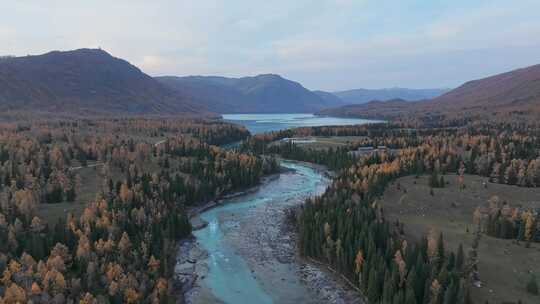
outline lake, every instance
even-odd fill
[[[290,113],[286,114],[223,114],[223,120],[243,125],[253,134],[299,127],[324,126],[349,125],[353,125],[384,122],[377,120],[371,120],[355,118],[346,118],[322,116],[318,116],[313,114],[301,113],[297,114]]]

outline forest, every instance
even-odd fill
[[[433,230],[418,242],[407,238],[405,225],[398,221],[390,221],[386,218],[384,210],[377,201],[388,185],[401,176],[428,174],[430,187],[437,188],[446,186],[442,175],[451,173],[456,175],[460,187],[465,188],[464,175],[471,174],[486,177],[490,182],[525,187],[540,187],[539,129],[536,123],[525,124],[483,121],[467,124],[461,127],[419,128],[403,124],[387,124],[358,126],[301,128],[258,135],[248,138],[241,148],[262,153],[276,153],[283,157],[322,164],[337,172],[332,184],[322,196],[307,201],[297,213],[296,220],[299,237],[299,250],[302,255],[328,264],[346,277],[360,289],[370,303],[473,303],[471,288],[478,279],[478,244],[461,244],[455,252],[445,247],[444,235]],[[527,243],[537,242],[540,234],[539,209],[512,208],[504,202],[492,202],[490,209],[473,216],[480,227],[476,233],[479,238],[481,233],[502,238],[513,238]],[[356,140],[341,148],[317,149],[304,148],[281,139],[307,136],[361,136]],[[363,146],[383,145],[391,149],[357,157],[348,152]]]
[[[191,235],[188,210],[206,202],[258,184],[262,176],[276,172],[280,168],[275,156],[325,165],[335,173],[332,183],[322,196],[310,199],[295,213],[299,255],[328,264],[359,289],[370,303],[473,303],[471,289],[479,273],[477,244],[462,244],[457,248],[448,248],[443,234],[434,229],[419,240],[410,239],[403,221],[389,219],[378,200],[390,184],[400,177],[428,175],[431,189],[445,187],[444,174],[454,174],[462,188],[468,187],[463,181],[466,174],[480,175],[492,183],[526,187],[540,187],[539,126],[533,123],[472,122],[460,127],[425,128],[399,123],[350,126],[300,128],[252,135],[243,127],[213,120],[180,119],[126,118],[122,119],[68,120],[46,120],[29,123],[3,123],[0,134],[0,268],[3,287],[0,292],[2,302],[62,303],[76,301],[83,303],[165,303],[176,296],[173,268],[178,240]],[[540,216],[538,210],[514,206],[495,198],[486,206],[480,206],[471,216],[479,228],[473,232],[528,244],[538,242],[540,235]],[[302,147],[283,139],[307,136],[350,136],[357,138],[338,148],[316,149]],[[387,149],[362,155],[350,153],[358,148],[383,146]],[[64,209],[43,218],[42,213],[57,205],[77,206],[81,209]],[[238,149],[223,149],[218,145],[242,141]]]
[[[3,123],[0,133],[0,269],[1,276],[0,303],[63,303],[67,302],[92,303],[167,303],[173,299],[175,291],[172,276],[177,241],[191,232],[187,211],[192,207],[229,193],[256,185],[261,177],[278,169],[277,162],[271,158],[220,149],[216,144],[232,142],[244,138],[248,133],[244,128],[215,121],[194,120],[129,118],[125,119],[46,121],[31,123]],[[59,204],[75,204],[85,184],[79,173],[86,170],[100,178],[98,185],[91,194],[94,198],[84,204],[79,214],[59,212],[55,221],[48,221],[40,217],[40,210]]]

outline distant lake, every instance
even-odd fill
[[[352,125],[364,124],[382,122],[377,120],[372,120],[352,118],[344,118],[321,116],[317,116],[313,114],[223,114],[223,120],[243,125],[253,134],[292,128],[302,127],[321,126]]]

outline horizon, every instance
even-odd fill
[[[352,88],[336,91],[326,91],[318,89],[309,89],[312,91],[319,91],[335,93],[358,90],[451,90],[454,88],[446,87],[431,87],[427,88],[421,87],[406,87],[394,86],[392,87],[379,87],[375,88],[371,87],[362,87]],[[244,75],[245,76],[231,77],[211,74],[205,75],[199,75],[195,74],[187,75],[148,75],[155,78],[164,77],[177,77],[181,78],[188,77],[218,77],[235,79],[244,78],[251,78],[261,76],[277,76],[291,81],[300,83],[303,87],[303,84],[293,79],[286,78],[282,75],[271,72],[264,72],[260,74]],[[66,50],[50,50],[44,53],[21,55],[12,55],[10,54],[0,55],[0,59],[7,58],[23,58],[29,56],[41,56],[49,53],[58,52],[62,53],[86,50],[100,50],[115,58],[126,60],[126,59],[116,55],[100,47],[95,48],[81,48]],[[139,68],[139,67],[128,61],[131,64]],[[143,73],[147,72],[141,69]]]
[[[5,5],[4,11],[9,11],[0,27],[0,39],[5,53],[20,56],[43,53],[52,50],[101,47],[139,67],[150,75],[218,75],[228,77],[239,77],[271,72],[299,82],[311,90],[338,91],[354,88],[454,88],[471,79],[476,79],[540,63],[539,42],[529,38],[540,35],[540,22],[535,14],[540,8],[538,1],[522,1],[518,4],[501,1],[434,3],[417,0],[410,0],[397,3],[390,1],[367,1],[331,0],[312,3],[308,1],[269,3],[260,2],[224,3],[206,0],[195,3],[162,1],[147,3],[143,1],[131,1],[79,3],[57,0],[54,6],[44,6],[37,2],[13,2]],[[36,24],[27,20],[41,20],[39,33],[35,32]]]
[[[176,77],[180,78],[197,77],[206,78],[217,77],[234,79],[247,78],[252,78],[262,76],[277,76],[290,81],[296,82],[305,87],[303,83],[296,80],[288,78],[283,75],[272,72],[265,72],[258,74],[238,76],[229,76],[209,74],[207,75],[199,75],[195,74],[185,75],[170,75],[166,74],[162,75],[149,75],[145,70],[124,58],[116,55],[107,50],[100,47],[94,48],[80,48],[65,50],[50,50],[46,52],[37,54],[16,55],[8,54],[0,55],[0,59],[21,58],[32,56],[41,56],[56,52],[65,53],[86,50],[100,50],[112,57],[126,61],[138,68],[144,73],[154,78],[165,77]],[[337,93],[360,90],[370,90],[374,91],[391,90],[443,90],[450,91],[457,88],[470,81],[478,80],[482,78],[470,79],[454,87],[405,87],[401,86],[383,87],[358,87],[332,91],[328,91],[316,88],[306,88],[312,91],[319,91],[331,93]],[[487,75],[483,78],[486,78],[500,74],[510,72],[535,66],[540,64],[527,65],[529,66],[518,67],[509,71],[504,71],[500,73],[491,75]]]

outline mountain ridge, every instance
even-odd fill
[[[345,104],[360,104],[375,100],[379,100],[383,101],[385,100],[402,99],[408,101],[415,101],[429,99],[443,94],[449,91],[449,89],[440,88],[428,89],[417,89],[394,87],[395,88],[367,89],[363,88],[332,92],[335,95],[341,99]]]
[[[276,74],[261,74],[254,76],[248,76],[237,78],[233,78],[218,76],[161,76],[155,78],[160,82],[179,92],[185,92],[190,91],[192,98],[206,107],[220,113],[276,113],[299,112],[305,113],[318,111],[329,106],[338,105],[322,98],[318,95],[304,87],[299,83],[285,78]]]
[[[328,115],[389,118],[404,117],[416,115],[457,117],[467,115],[485,115],[489,113],[496,115],[506,115],[514,113],[524,114],[540,112],[540,64],[530,66],[483,78],[469,81],[454,89],[440,96],[428,100],[411,102],[369,102],[365,104],[351,105],[327,109],[319,113]]]
[[[417,101],[406,101],[419,94],[437,94],[447,89],[416,89],[396,88],[376,90],[359,89],[337,92],[350,96],[344,98],[329,92],[308,90],[299,83],[275,74],[264,74],[235,78],[216,76],[169,76],[151,77],[135,66],[100,49],[79,49],[70,51],[53,51],[40,55],[31,55],[18,57],[8,56],[0,57],[0,111],[26,110],[46,113],[121,114],[191,114],[196,115],[213,113],[319,113],[329,115],[392,117],[421,114],[445,115],[449,113],[463,111],[480,112],[515,112],[538,111],[540,107],[540,64],[518,69],[484,78],[470,81],[439,96]],[[384,97],[363,104],[347,105],[349,98],[359,101],[358,93],[375,92],[382,93]],[[390,98],[389,92],[406,97]]]
[[[32,55],[17,57],[6,57],[0,60],[0,108],[6,110],[33,110],[51,112],[117,113],[132,114],[167,114],[186,113],[193,114],[206,112],[205,110],[182,96],[165,87],[153,78],[125,60],[113,56],[101,49],[79,49],[68,51],[53,51],[39,55]]]

